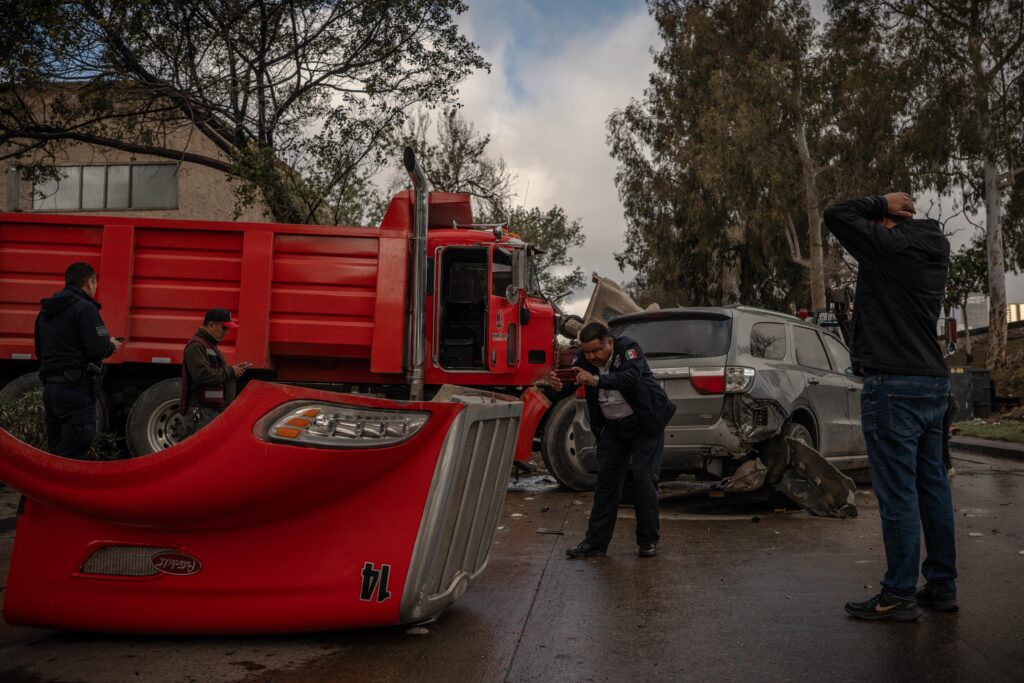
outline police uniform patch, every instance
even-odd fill
[[[619,367],[621,364],[622,359],[621,356],[616,356],[613,362],[613,367]]]
[[[635,349],[631,349],[626,352],[626,356],[628,359],[635,360],[637,357],[637,353]]]
[[[108,328],[104,325],[100,325],[95,328],[98,336],[109,336]]]

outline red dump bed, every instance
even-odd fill
[[[63,287],[63,270],[74,261],[88,262],[98,270],[101,313],[112,336],[128,337],[128,344],[108,363],[180,363],[183,344],[200,324],[207,308],[224,307],[236,314],[242,328],[221,346],[230,362],[249,361],[261,368],[275,369],[281,379],[327,379],[341,375],[351,380],[391,375],[400,382],[405,360],[406,297],[413,202],[411,192],[396,194],[379,228],[196,221],[60,214],[0,213],[0,359],[33,359],[33,328],[40,300]],[[472,221],[468,195],[435,193],[430,196],[430,223],[435,226]]]

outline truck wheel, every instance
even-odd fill
[[[182,431],[176,428],[182,419],[179,410],[181,387],[181,379],[173,378],[155,383],[144,391],[133,404],[128,416],[126,434],[129,450],[134,457],[147,455],[171,447],[179,442]]]
[[[594,489],[597,479],[596,474],[585,470],[575,446],[572,425],[575,415],[575,397],[571,396],[564,399],[552,408],[551,414],[544,430],[541,453],[548,470],[561,484],[575,491],[590,491]]]
[[[37,372],[31,372],[16,378],[0,389],[0,403],[14,401],[31,392],[36,391],[41,392],[43,386]],[[97,433],[109,431],[111,410],[110,401],[105,392],[101,390],[96,397]]]
[[[28,393],[42,388],[42,383],[36,371],[19,376],[5,385],[0,391],[0,403],[14,401]]]

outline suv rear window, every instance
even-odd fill
[[[731,336],[731,319],[714,317],[670,318],[666,317],[626,321],[613,327],[613,333],[617,336],[627,336],[633,338],[640,346],[647,357],[670,357],[700,358],[722,356],[728,353]]]

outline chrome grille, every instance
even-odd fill
[[[403,599],[403,618],[407,620],[421,619],[439,611],[458,598],[485,565],[500,513],[515,448],[521,412],[521,403],[467,406],[460,417],[465,418],[463,424],[453,426],[438,464],[417,542]]]
[[[152,557],[162,553],[175,552],[176,548],[137,546],[106,546],[94,552],[81,567],[81,573],[123,576],[150,576],[159,573],[152,563]]]

